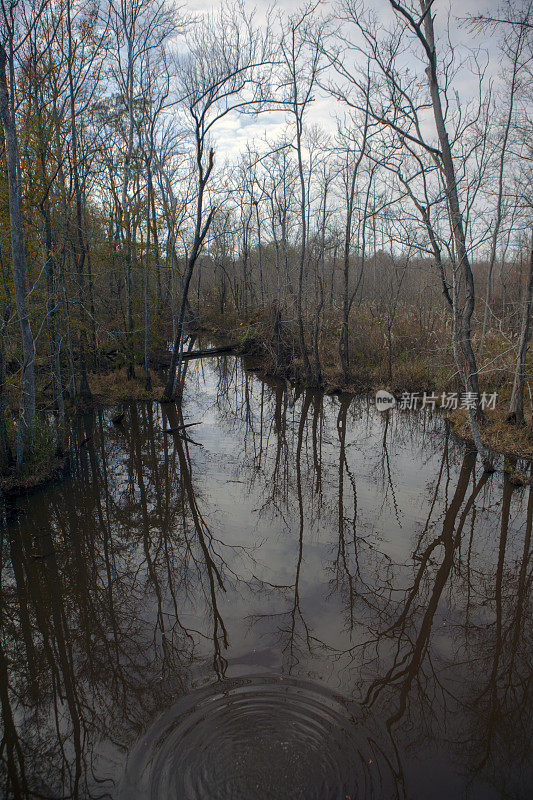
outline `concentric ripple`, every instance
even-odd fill
[[[345,701],[322,686],[305,681],[269,676],[253,677],[222,681],[199,689],[183,698],[157,720],[131,753],[120,793],[121,800],[254,800],[345,800],[349,798],[386,798],[395,796],[392,774],[378,742],[371,738],[354,718]]]

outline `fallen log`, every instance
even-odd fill
[[[187,360],[212,356],[225,353],[235,352],[237,349],[237,345],[234,344],[198,350],[186,351],[182,353],[182,360]],[[153,364],[165,367],[170,366],[171,356],[171,352],[157,352],[150,357]]]

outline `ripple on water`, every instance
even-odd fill
[[[182,698],[158,719],[131,752],[119,796],[123,800],[284,800],[344,800],[348,798],[394,798],[392,773],[382,751],[383,743],[370,736],[343,699],[321,685],[289,678],[252,676],[223,681],[203,687]]]

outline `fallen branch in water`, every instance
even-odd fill
[[[165,433],[180,433],[178,432],[187,428],[201,424],[201,422],[193,422],[165,429]]]
[[[181,434],[176,434],[179,435],[181,440],[189,444],[192,444],[196,446],[203,447],[204,445],[192,439],[191,438]]]
[[[203,444],[197,442],[185,434],[185,429],[193,426],[201,424],[199,421],[194,423],[189,423],[164,429],[164,432],[179,436],[182,441],[188,443],[198,446],[203,447]]]

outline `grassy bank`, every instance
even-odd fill
[[[480,433],[484,444],[495,453],[500,453],[512,457],[524,458],[533,460],[533,435],[531,429],[531,414],[524,425],[515,425],[507,422],[507,410],[505,405],[502,409],[497,407],[494,411],[486,412],[484,421],[480,428]],[[448,416],[454,433],[466,441],[473,444],[466,411],[459,409]]]
[[[7,435],[13,458],[12,466],[5,474],[0,476],[0,489],[4,495],[12,497],[32,492],[65,475],[69,465],[69,455],[57,452],[56,419],[52,412],[52,398],[50,384],[38,379],[36,387],[36,398],[40,413],[33,433],[31,446],[26,449],[22,472],[16,472],[14,461],[17,443],[18,392],[13,387],[8,396]],[[102,372],[90,372],[88,376],[92,397],[90,408],[77,409],[66,401],[66,423],[67,428],[80,410],[86,411],[93,407],[104,406],[119,406],[123,403],[135,401],[157,400],[161,397],[163,385],[163,376],[155,370],[152,375],[152,392],[145,391],[144,369],[141,365],[136,368],[136,378],[128,378],[126,369],[123,365],[114,367],[111,363]]]
[[[94,403],[102,405],[111,405],[136,401],[160,400],[164,386],[164,376],[159,370],[151,370],[151,377],[152,387],[151,391],[146,391],[145,385],[144,366],[138,365],[136,369],[136,376],[128,379],[126,367],[123,366],[100,373],[94,372],[90,373],[88,377]]]
[[[444,393],[458,392],[459,398],[463,389],[458,377],[449,342],[449,334],[445,319],[440,319],[430,332],[413,314],[395,320],[390,341],[383,334],[383,320],[369,309],[359,309],[352,317],[350,360],[351,372],[347,376],[341,368],[338,348],[340,321],[338,317],[326,321],[319,342],[321,373],[320,387],[327,392],[341,392],[374,394],[378,389],[386,389],[399,398],[403,392],[432,393],[439,397]],[[485,445],[495,452],[533,459],[532,415],[526,386],[525,408],[526,424],[520,425],[510,424],[507,419],[515,360],[507,338],[488,335],[480,368],[480,392],[497,393],[496,408],[486,410],[480,433]],[[288,326],[284,332],[284,354],[280,359],[273,336],[273,322],[266,312],[245,318],[233,313],[217,314],[211,307],[203,317],[203,333],[218,340],[237,342],[242,351],[256,356],[260,373],[305,384],[306,376],[300,353],[296,328]],[[443,411],[457,435],[472,442],[466,410],[459,408],[451,412]]]
[[[321,386],[326,389],[369,391],[385,387],[397,394],[414,391],[462,391],[450,344],[449,314],[436,312],[430,317],[413,312],[400,315],[393,320],[389,337],[387,316],[371,305],[355,308],[350,317],[349,375],[342,370],[339,353],[339,340],[341,329],[341,312],[330,315],[322,321],[318,344],[318,352],[321,369]],[[281,347],[274,334],[276,317],[267,309],[243,317],[227,307],[222,315],[212,304],[202,309],[202,327],[204,332],[214,337],[236,342],[248,351],[260,353],[268,373],[295,380],[302,380],[305,376],[300,350],[297,325],[294,319],[282,322]],[[480,385],[481,391],[500,391],[510,384],[514,366],[514,354],[509,352],[509,341],[492,334],[487,337],[481,366]],[[306,338],[310,361],[314,361],[314,350],[311,331],[313,319],[306,321]],[[485,364],[493,365],[491,369],[483,370]],[[474,349],[478,346],[474,336]]]
[[[7,430],[9,444],[13,458],[12,466],[6,473],[0,476],[0,489],[5,496],[16,496],[32,492],[50,482],[63,477],[68,469],[68,454],[58,452],[57,445],[57,438],[51,421],[45,418],[39,418],[34,427],[31,439],[31,446],[26,448],[23,468],[20,472],[15,469],[15,457],[17,442],[17,428],[12,419],[8,419]]]
[[[318,346],[321,375],[317,385],[327,393],[340,392],[373,394],[379,389],[387,389],[399,397],[405,392],[442,394],[462,391],[450,350],[446,320],[435,315],[428,334],[428,320],[418,319],[414,313],[395,319],[389,335],[387,321],[372,308],[358,308],[351,318],[349,375],[341,369],[339,350],[340,319],[337,315],[323,320]],[[301,356],[295,322],[282,324],[282,334],[275,334],[275,321],[267,309],[245,317],[230,309],[221,314],[207,303],[197,330],[198,337],[226,344],[234,344],[236,353],[254,357],[254,368],[263,375],[305,385],[309,383]],[[498,394],[495,410],[487,410],[481,432],[483,442],[493,451],[533,459],[530,404],[526,395],[526,425],[511,425],[506,420],[514,362],[514,353],[509,351],[509,340],[492,336],[488,338],[482,365],[495,364],[495,369],[481,369],[480,391]],[[29,491],[62,474],[66,467],[65,457],[56,453],[51,387],[44,379],[37,382],[37,397],[41,415],[32,446],[26,455],[22,474],[11,472],[0,479],[0,486],[4,492],[14,494]],[[136,377],[128,378],[123,356],[101,358],[106,368],[88,374],[94,405],[98,406],[161,399],[166,376],[162,370],[152,369],[152,390],[146,392],[142,351],[136,356]],[[9,391],[8,435],[13,453],[16,448],[16,422],[18,410],[18,390],[13,384]],[[457,436],[471,441],[466,409],[444,412]],[[156,347],[166,339],[163,330],[158,330],[154,338]],[[67,424],[78,411],[71,405],[67,410]],[[309,335],[308,342],[311,360],[315,357]]]

